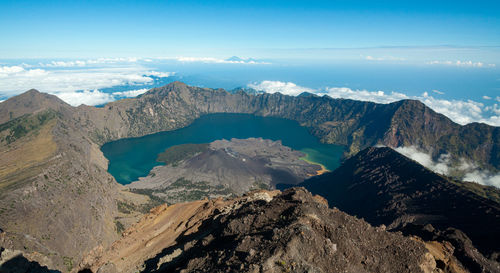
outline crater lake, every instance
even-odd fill
[[[165,131],[136,138],[126,138],[104,144],[101,149],[105,157],[109,160],[108,171],[121,184],[128,184],[148,175],[153,167],[164,164],[156,161],[158,154],[172,146],[189,143],[208,143],[216,140],[233,138],[244,139],[252,137],[276,140],[281,140],[282,144],[305,154],[304,160],[322,165],[330,171],[336,169],[340,164],[340,160],[344,151],[344,147],[336,145],[322,143],[305,128],[295,121],[281,118],[256,116],[249,114],[232,114],[222,113],[220,114],[210,114],[202,116],[186,127],[171,131]]]

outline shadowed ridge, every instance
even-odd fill
[[[26,258],[21,254],[20,254],[0,264],[0,273],[16,273],[23,272],[32,273],[30,272],[37,273],[61,273],[61,271],[56,270],[52,270],[45,266],[40,265],[37,261],[31,261]]]
[[[460,186],[460,182],[456,182],[432,172],[416,162],[387,147],[380,148],[368,148],[348,159],[336,170],[327,174],[307,180],[299,185],[305,187],[313,193],[320,194],[328,200],[329,204],[349,213],[365,219],[373,225],[385,224],[390,228],[397,229],[402,227],[409,223],[421,225],[431,224],[438,229],[456,228],[464,232],[481,252],[488,255],[500,252],[500,248],[497,243],[500,238],[500,205],[496,202],[478,195]],[[483,229],[488,226],[488,233]],[[487,187],[476,185],[482,187],[487,191]]]

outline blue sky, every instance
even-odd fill
[[[150,57],[185,55],[194,56],[223,56],[239,55],[278,58],[291,58],[299,55],[297,51],[303,50],[303,55],[314,57],[321,53],[314,49],[356,49],[362,53],[363,49],[396,48],[411,55],[413,48],[424,48],[442,46],[449,48],[473,48],[478,56],[476,61],[499,60],[498,49],[500,42],[500,4],[496,1],[279,1],[181,1],[15,1],[1,0],[0,5],[0,58],[71,58],[135,56]],[[434,51],[423,55],[440,56]],[[456,59],[460,56],[452,55]]]

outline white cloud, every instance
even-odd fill
[[[87,65],[86,61],[82,61],[76,60],[78,61],[66,61],[68,62],[62,61],[53,61],[49,63],[45,64],[44,63],[40,63],[40,66],[45,67],[82,67]]]
[[[438,161],[434,161],[430,155],[420,150],[413,146],[409,146],[407,147],[401,147],[395,148],[396,151],[416,161],[420,164],[428,168],[437,173],[447,175],[449,172],[450,157],[449,154],[443,154],[439,157]]]
[[[449,154],[441,154],[437,161],[433,160],[429,153],[426,152],[413,146],[406,147],[399,147],[394,149],[403,155],[416,161],[427,168],[437,173],[445,175],[449,175],[452,173],[461,173],[461,179],[464,181],[475,182],[484,185],[494,186],[500,188],[500,173],[494,174],[488,171],[481,170],[473,163],[461,158],[459,166],[455,165],[451,162],[451,158]]]
[[[71,105],[76,106],[83,104],[88,105],[98,105],[107,103],[116,100],[112,94],[102,92],[98,90],[89,91],[88,89],[84,91],[72,92],[66,92],[52,93]]]
[[[48,63],[39,63],[40,67],[54,68],[58,68],[79,67],[83,67],[91,65],[113,64],[122,63],[135,63],[144,59],[133,57],[128,57],[124,58],[103,58],[83,60],[65,61],[52,61]]]
[[[13,80],[18,76],[29,77],[35,77],[44,76],[48,74],[48,72],[42,69],[31,69],[25,70],[23,67],[19,66],[2,66],[4,67],[0,67],[0,79],[4,81],[9,82]]]
[[[493,104],[492,106],[488,106],[484,108],[488,111],[491,111],[498,115],[500,115],[500,107],[499,105],[495,103],[496,104]]]
[[[444,95],[445,93],[441,91],[437,90],[432,90],[433,92],[441,95]]]
[[[113,62],[127,62],[132,63],[137,61],[137,58],[119,58],[109,59],[103,58],[99,59],[82,61],[53,61],[44,65],[45,69],[35,68],[27,68],[32,66],[23,65],[15,66],[0,66],[0,96],[7,97],[21,93],[31,88],[34,88],[42,92],[50,93],[56,95],[68,103],[75,106],[82,104],[93,105],[97,105],[109,102],[118,98],[129,97],[134,97],[148,90],[140,87],[155,82],[151,76],[162,77],[169,77],[176,74],[173,72],[166,72],[152,71],[138,64],[126,65],[112,65]],[[139,86],[134,90],[124,91],[111,94],[100,91],[100,89],[113,87],[115,86]],[[98,64],[100,63],[106,63],[106,65],[98,65],[93,67],[87,66],[90,64]]]
[[[51,94],[55,95],[69,104],[73,106],[78,106],[82,104],[88,105],[92,106],[105,104],[109,102],[114,101],[121,98],[126,98],[135,97],[148,91],[147,87],[142,89],[132,90],[115,92],[111,93],[106,93],[96,89],[94,90],[89,90],[69,92],[52,92]]]
[[[154,76],[162,78],[170,77],[175,75],[177,73],[173,72],[160,72],[154,71],[150,71],[146,74],[149,75]]]
[[[174,59],[180,62],[194,62],[211,63],[232,64],[271,64],[267,62],[258,61],[253,59],[248,58],[244,58],[234,57],[227,59],[222,59],[210,57],[176,57]],[[172,59],[170,58],[165,58],[168,59]]]
[[[353,90],[349,88],[345,87],[333,87],[331,88],[327,88],[323,91],[318,92],[327,95],[333,98],[341,98],[357,100],[366,101],[370,101],[380,103],[387,103],[397,101],[410,98],[406,94],[396,92],[386,93],[382,91]]]
[[[40,69],[24,70],[17,73],[10,73],[8,79],[3,77],[0,81],[0,90],[8,94],[15,94],[31,88],[35,88],[44,92],[73,92],[79,90],[91,90],[122,85],[140,85],[153,82],[153,79],[144,75],[145,72],[132,68],[100,68],[98,69],[70,70],[56,70],[48,71]]]
[[[259,83],[248,84],[248,87],[252,88],[258,91],[264,91],[268,93],[274,93],[278,92],[287,95],[292,95],[294,96],[304,92],[312,92],[315,90],[308,88],[299,86],[291,82],[271,81],[263,81]]]
[[[114,95],[112,96],[123,97],[135,97],[148,91],[148,89],[144,88],[143,89],[133,90],[125,91],[115,92],[111,93]]]
[[[0,76],[4,75],[8,76],[7,75],[18,73],[24,71],[24,68],[21,66],[1,66],[0,69]]]
[[[493,175],[486,172],[476,171],[474,171],[470,173],[467,173],[463,179],[464,181],[475,182],[480,184],[494,186],[498,188],[500,188],[500,174]]]
[[[154,80],[150,77],[145,75],[153,75],[159,77],[168,77],[175,74],[172,72],[160,72],[147,70],[140,66],[124,67],[79,68],[77,69],[53,69],[49,70],[39,69],[25,69],[20,66],[5,66],[0,68],[0,86],[1,94],[8,96],[17,94],[25,91],[31,88],[35,88],[43,92],[51,93],[72,92],[79,90],[92,90],[105,88],[114,86],[133,85],[142,85],[152,83]]]
[[[494,67],[497,65],[493,64],[486,64],[482,62],[464,61],[459,60],[455,61],[440,61],[434,60],[436,61],[432,61],[428,62],[428,64],[435,65],[444,65],[462,67],[475,67],[479,68],[484,67]]]
[[[486,100],[491,100],[492,98],[488,96],[485,95],[481,97]]]

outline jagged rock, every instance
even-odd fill
[[[114,243],[110,249],[103,251],[89,260],[98,261],[93,264],[82,265],[81,269],[86,268],[96,272],[113,264],[118,272],[319,272],[436,272],[436,262],[423,243],[397,233],[393,233],[374,228],[364,221],[348,215],[338,210],[328,208],[323,199],[317,198],[302,188],[293,188],[282,193],[262,191],[250,193],[246,196],[228,200],[209,200],[178,204],[160,209],[160,213],[147,215],[123,238]]]

